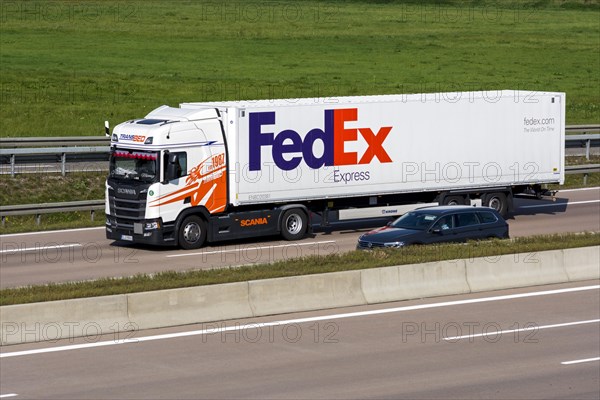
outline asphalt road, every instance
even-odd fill
[[[229,321],[129,333],[127,339],[110,336],[1,347],[0,359],[0,397],[14,394],[16,398],[73,399],[205,398],[210,399],[368,399],[599,399],[600,393],[600,281],[582,282],[517,289],[294,314],[249,320]]]
[[[160,248],[134,246],[121,242],[113,242],[105,239],[103,227],[79,230],[32,233],[0,236],[0,288],[56,282],[87,280],[103,277],[129,276],[141,273],[154,273],[167,270],[181,271],[195,269],[207,269],[246,264],[271,262],[278,260],[316,254],[323,255],[354,250],[359,235],[373,228],[385,224],[382,220],[339,223],[332,232],[317,231],[312,235],[295,242],[282,241],[279,237],[212,244],[199,250],[187,251],[168,247]],[[516,199],[516,212],[509,221],[511,237],[553,233],[591,231],[600,231],[600,187],[589,190],[568,190],[559,193],[557,201]]]

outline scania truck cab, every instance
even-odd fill
[[[190,248],[203,243],[206,237],[206,228],[197,213],[211,214],[224,211],[227,201],[227,154],[221,118],[216,109],[188,109],[163,106],[155,110],[144,118],[128,121],[115,127],[111,136],[111,142],[109,175],[106,184],[106,226],[107,238],[149,244],[178,244]],[[182,207],[195,210],[187,218]]]

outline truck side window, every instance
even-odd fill
[[[174,152],[171,154],[175,154],[179,157],[177,157],[179,165],[179,168],[177,168],[177,173],[178,171],[176,178],[177,178],[188,175],[187,166],[187,153],[185,152]],[[168,161],[168,157],[166,153],[165,152],[164,161],[164,168],[166,174],[166,170]]]
[[[178,169],[179,175],[178,173],[178,177],[186,176],[188,174],[187,165],[187,153],[185,152],[178,152],[174,153],[177,154],[180,168]]]

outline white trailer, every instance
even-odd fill
[[[564,182],[565,93],[506,91],[473,92],[195,103],[183,103],[177,108],[159,107],[144,118],[125,122],[114,128],[111,143],[111,167],[107,185],[107,238],[157,244],[178,244],[185,248],[196,248],[208,241],[281,233],[286,239],[297,239],[305,234],[312,213],[318,213],[326,221],[341,210],[371,207],[382,216],[399,209],[398,205],[437,202],[441,204],[468,204],[475,198],[505,214],[511,210],[513,195],[545,195],[543,184]]]

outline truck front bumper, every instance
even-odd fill
[[[106,224],[106,238],[112,240],[133,243],[156,245],[176,245],[176,239],[173,232],[174,230],[169,227],[164,225],[161,220],[146,220],[125,224],[120,224],[111,216],[107,215]]]

